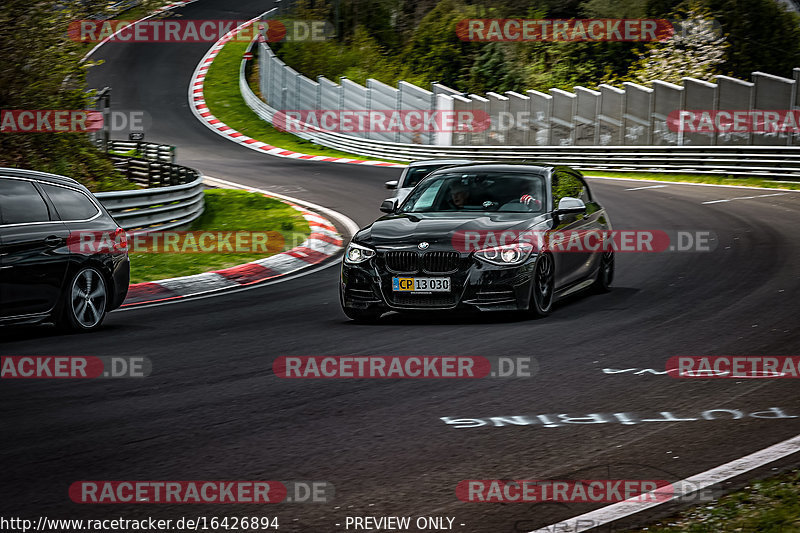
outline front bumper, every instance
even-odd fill
[[[531,284],[536,256],[531,256],[522,265],[511,267],[497,266],[480,261],[470,256],[463,257],[458,271],[450,273],[409,272],[400,274],[389,271],[383,263],[380,255],[363,263],[353,265],[342,262],[340,289],[340,300],[343,307],[355,309],[412,310],[434,310],[475,309],[482,311],[504,311],[527,310],[530,302]],[[392,278],[397,276],[449,277],[451,281],[451,291],[447,293],[416,294],[392,291]]]

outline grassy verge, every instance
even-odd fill
[[[724,185],[733,185],[770,188],[780,188],[794,190],[800,190],[800,182],[779,182],[757,177],[745,177],[741,178],[729,176],[711,176],[699,174],[683,174],[635,172],[616,172],[584,171],[584,174],[590,176],[611,177],[644,180],[652,180],[693,183],[702,183]]]
[[[205,197],[205,210],[202,216],[193,222],[186,230],[233,231],[238,230],[261,231],[278,231],[284,236],[285,250],[303,241],[310,232],[308,224],[298,211],[282,202],[259,194],[243,191],[223,189],[206,190]],[[137,283],[181,276],[191,275],[230,267],[260,259],[269,254],[215,253],[132,253],[130,257],[131,261],[131,283]]]
[[[231,41],[222,48],[209,69],[204,84],[204,94],[206,103],[213,115],[232,128],[250,137],[265,143],[288,150],[322,156],[361,159],[369,159],[365,157],[327,148],[300,138],[289,133],[279,131],[257,116],[244,102],[239,89],[239,70],[242,57],[249,43]]]
[[[757,481],[740,491],[732,493],[715,502],[688,510],[657,525],[638,531],[650,533],[718,533],[732,532],[793,533],[800,532],[800,469],[787,474],[762,481]]]

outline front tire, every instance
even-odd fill
[[[544,254],[539,257],[536,263],[534,270],[529,310],[533,315],[540,317],[544,317],[550,314],[554,301],[555,271],[554,260],[551,254]]]
[[[348,307],[342,307],[343,311],[347,317],[356,322],[370,324],[375,323],[379,320],[383,313],[381,310],[372,308],[364,309],[359,309]]]
[[[104,276],[96,269],[92,267],[83,267],[72,277],[65,293],[61,317],[57,324],[63,330],[78,332],[88,332],[98,329],[106,316],[109,302],[108,285]]]
[[[597,277],[592,287],[595,293],[604,293],[609,292],[614,278],[615,264],[615,260],[613,251],[607,251],[602,254]]]

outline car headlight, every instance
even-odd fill
[[[500,246],[483,249],[475,252],[475,257],[481,260],[497,265],[508,266],[519,265],[529,258],[534,248],[531,243],[520,243]]]
[[[375,251],[371,249],[354,243],[350,243],[346,251],[345,258],[345,262],[351,264],[355,264],[364,262],[375,256]]]

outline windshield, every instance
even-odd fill
[[[399,211],[404,213],[478,211],[494,211],[527,213],[542,212],[545,208],[545,179],[539,175],[516,172],[475,172],[445,173],[428,178],[414,190],[403,204]]]
[[[406,175],[402,185],[403,188],[410,188],[415,186],[427,175],[448,165],[452,165],[452,163],[446,163],[442,164],[437,164],[421,166],[409,167],[407,169]]]

